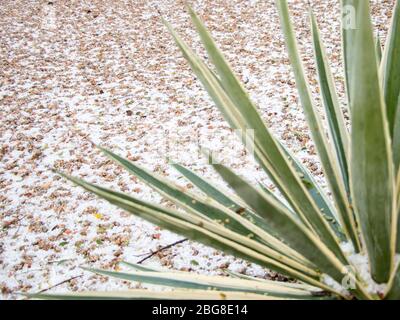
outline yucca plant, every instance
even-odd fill
[[[180,164],[173,166],[200,191],[192,193],[161,177],[99,146],[106,155],[184,210],[178,211],[140,200],[130,195],[107,189],[61,173],[67,179],[128,212],[181,235],[283,274],[297,282],[280,282],[264,280],[230,272],[228,277],[203,276],[181,272],[170,272],[124,262],[131,272],[117,272],[89,269],[96,273],[121,279],[175,287],[172,292],[152,292],[140,290],[111,293],[82,293],[71,295],[32,295],[41,298],[89,298],[120,299],[151,298],[184,299],[320,299],[324,298],[363,299],[400,299],[399,237],[400,175],[399,167],[400,149],[400,3],[396,3],[386,45],[382,54],[373,31],[368,0],[341,0],[343,14],[350,14],[352,27],[343,26],[343,52],[348,104],[344,107],[340,104],[315,17],[310,9],[310,24],[321,95],[328,124],[325,128],[310,91],[298,50],[286,0],[276,0],[282,27],[300,98],[330,191],[329,197],[314,180],[312,174],[272,135],[252,102],[198,16],[189,8],[190,15],[214,68],[210,69],[177,34],[168,22],[164,22],[184,56],[201,82],[232,128],[243,130],[254,130],[254,156],[281,193],[282,200],[265,187],[252,185],[222,164],[211,163],[215,169],[236,194],[227,193]],[[343,108],[348,108],[351,119],[351,129],[344,123]]]

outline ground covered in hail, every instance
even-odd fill
[[[109,161],[92,146],[93,141],[177,182],[184,188],[193,188],[170,167],[169,161],[176,161],[215,181],[222,188],[226,187],[205,162],[198,150],[199,144],[217,152],[227,164],[253,182],[261,181],[267,185],[273,187],[257,166],[250,155],[243,150],[192,73],[160,20],[158,9],[201,55],[205,56],[184,7],[184,1],[101,0],[87,1],[70,1],[2,0],[0,7],[0,225],[0,299],[19,299],[15,292],[60,292],[84,290],[113,290],[140,287],[145,285],[115,280],[82,271],[82,265],[116,270],[119,260],[138,262],[147,254],[183,238],[126,213],[75,187],[52,172],[52,168],[168,206],[172,205],[140,182]],[[208,1],[190,1],[208,27],[259,108],[270,128],[308,167],[323,185],[324,180],[297,97],[294,81],[289,67],[274,1]],[[226,269],[258,277],[275,278],[279,276],[269,271],[195,243],[186,241],[160,252],[143,264],[206,274],[223,274]],[[339,6],[335,1],[313,0],[312,5],[319,20],[340,95],[343,100],[343,76],[341,71]],[[289,2],[294,16],[297,34],[314,94],[318,97],[308,23],[306,1],[294,0]],[[394,0],[374,1],[372,3],[374,22],[384,42]]]

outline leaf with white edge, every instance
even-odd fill
[[[314,13],[310,10],[310,15],[314,52],[318,74],[320,87],[329,126],[331,139],[335,147],[336,156],[340,165],[342,175],[347,192],[349,192],[348,161],[349,135],[345,125],[343,114],[340,108],[339,100],[337,94],[334,81],[324,47],[322,43],[319,28]]]
[[[363,236],[370,261],[372,275],[376,282],[383,283],[388,281],[392,264],[391,245],[391,227],[394,179],[392,156],[388,124],[386,118],[384,101],[382,96],[371,21],[369,1],[356,1],[356,7],[357,29],[355,30],[353,47],[349,48],[355,57],[352,61],[354,74],[351,87],[352,138],[351,159],[351,178],[352,196],[355,209],[358,214]]]
[[[272,248],[285,255],[291,257],[300,262],[300,261],[306,265],[311,266],[313,265],[294,250],[281,241],[277,239],[273,228],[270,227],[266,221],[247,207],[240,198],[233,197],[215,186],[210,182],[199,176],[192,171],[178,164],[173,164],[174,168],[208,196],[233,211],[245,218],[266,231],[269,236],[264,238],[265,243]]]
[[[85,268],[85,270],[99,274],[129,281],[141,282],[150,284],[180,288],[202,290],[217,290],[222,291],[247,292],[285,298],[298,299],[310,299],[321,295],[321,290],[316,288],[312,291],[301,287],[301,285],[295,286],[282,286],[278,281],[261,282],[217,276],[207,276],[181,272],[177,273],[173,272],[113,272],[104,270]]]
[[[271,197],[265,194],[260,193],[243,179],[235,174],[228,168],[222,165],[213,163],[213,166],[220,175],[241,198],[251,207],[264,218],[280,233],[280,237],[283,239],[306,258],[313,262],[325,273],[340,283],[343,279],[342,271],[346,269],[340,260],[346,261],[345,257],[336,255],[327,247],[299,221],[295,219],[288,213],[286,208],[282,206]],[[356,287],[354,293],[360,297],[367,298],[370,296],[361,283],[351,275],[348,275],[355,281]]]
[[[395,244],[396,252],[399,253],[400,251],[400,169],[399,167],[397,175],[396,192],[396,206],[397,204],[394,220],[394,224],[393,228],[395,228],[396,229],[392,231],[394,238],[395,239],[392,239]]]
[[[294,218],[288,210],[273,198],[264,193],[262,194],[240,177],[235,174],[225,166],[218,164],[213,164],[214,168],[239,196],[254,210],[261,216],[274,228],[281,238],[285,240],[288,244],[308,259],[316,264],[321,270],[321,271],[330,275],[337,280],[343,277],[340,270],[345,266],[339,261],[345,261],[344,256],[338,258],[322,243],[298,220]]]
[[[212,199],[218,202],[227,208],[234,211],[265,230],[269,233],[273,234],[274,230],[268,226],[268,224],[259,216],[248,208],[245,203],[243,203],[241,199],[235,196],[229,195],[225,192],[224,192],[219,188],[215,186],[210,182],[196,174],[192,171],[178,164],[174,164],[173,167],[183,175],[187,179],[197,187],[208,196]]]
[[[287,209],[288,213],[292,214],[295,218],[296,216],[296,215],[293,211],[288,204],[283,201],[272,191],[266,186],[262,183],[260,182],[258,183],[259,189],[258,187],[259,192],[264,193],[265,193],[270,197],[274,198],[275,201],[279,203],[280,203],[280,205],[285,207]]]
[[[341,212],[342,223],[344,224],[344,231],[351,240],[358,253],[361,247],[358,236],[357,224],[353,212],[349,209],[349,200],[350,193],[348,159],[349,143],[349,135],[344,122],[343,114],[341,110],[338,98],[330,68],[326,55],[324,46],[321,42],[320,33],[315,16],[312,11],[310,12],[314,50],[319,78],[320,87],[329,126],[331,139],[335,148],[336,157],[340,167],[341,175],[347,196],[346,200],[342,199],[342,195],[339,190],[337,191],[336,202],[339,212]],[[337,188],[341,187],[338,184]]]
[[[247,94],[241,86],[221,53],[215,45],[207,30],[192,10],[191,17],[212,60],[219,74],[219,81],[215,76],[187,46],[167,22],[165,23],[184,55],[218,107],[233,128],[245,130],[249,129],[254,130],[255,152],[256,158],[290,204],[300,216],[304,223],[335,251],[340,252],[338,241],[329,225],[324,219],[294,170],[284,155],[274,138],[266,127],[254,105],[250,101]]]
[[[216,221],[225,227],[246,237],[253,233],[254,239],[264,245],[258,249],[269,257],[280,260],[286,264],[299,270],[307,271],[303,266],[307,266],[309,272],[313,264],[302,257],[297,253],[286,245],[276,239],[258,225],[254,219],[247,220],[236,212],[224,207],[217,202],[210,198],[204,201],[187,190],[181,190],[179,186],[175,185],[164,178],[159,177],[145,169],[103,148],[99,147],[107,156],[141,179],[170,200],[200,217],[210,218],[210,222],[216,223]],[[291,261],[294,257],[297,261]],[[283,254],[287,258],[282,258]]]
[[[299,174],[302,181],[306,186],[310,195],[313,199],[324,217],[328,222],[332,228],[335,232],[337,236],[341,241],[345,241],[345,237],[343,233],[343,230],[340,225],[337,218],[334,213],[335,211],[326,196],[325,193],[315,180],[313,176],[307,168],[297,159],[292,154],[283,144],[280,144],[283,150],[292,164],[295,169]]]
[[[398,105],[396,115],[396,121],[395,119],[393,138],[392,145],[394,164],[395,172],[399,170],[400,166],[400,97],[399,95],[398,101]]]
[[[244,274],[232,271],[228,269],[223,272],[230,276],[233,277],[241,279],[253,281],[270,283],[272,281],[272,282],[276,282],[276,280],[270,280],[265,279],[251,276]],[[312,286],[303,283],[299,283],[285,282],[278,281],[281,286],[287,286],[293,288],[298,288],[304,290],[306,290],[312,292],[316,291],[316,288]]]
[[[396,0],[395,8],[393,14],[391,25],[387,39],[382,64],[382,70],[384,93],[384,97],[386,104],[387,117],[389,124],[390,132],[392,136],[395,124],[396,111],[398,106],[398,98],[400,94],[400,1]]]
[[[354,75],[353,65],[354,55],[352,48],[354,42],[355,32],[357,28],[357,20],[355,8],[355,3],[360,0],[341,0],[341,18],[342,23],[341,27],[342,31],[342,41],[343,55],[346,87],[347,91],[348,104],[350,108],[350,105],[353,79]]]
[[[212,205],[212,204],[209,200],[207,204],[206,201],[168,180],[118,155],[109,150],[98,146],[99,149],[112,160],[119,164],[158,192],[166,198],[171,201],[192,213],[204,218],[208,217],[212,221],[220,221],[225,224],[226,227],[241,234],[248,234],[250,231],[236,220],[231,218],[226,212]],[[224,222],[229,220],[229,223]]]
[[[245,208],[245,204],[235,195],[229,194],[221,189],[221,188],[214,185],[211,182],[195,173],[195,172],[179,164],[173,164],[172,166],[187,179],[195,186],[208,196],[226,207],[236,211],[240,209],[249,209]],[[250,212],[248,218],[254,218],[254,212]],[[257,220],[257,222],[263,223],[263,220]]]
[[[188,238],[244,259],[264,266],[291,277],[297,278],[309,284],[323,288],[325,287],[320,281],[320,275],[314,270],[309,268],[303,264],[282,255],[266,246],[255,241],[248,236],[243,236],[219,225],[193,215],[182,213],[140,200],[123,193],[117,192],[91,184],[79,179],[61,173],[61,175],[78,185],[117,206],[129,212],[161,227],[182,235]]]
[[[146,272],[171,272],[171,270],[166,268],[160,268],[145,266],[141,264],[132,263],[123,261],[118,264],[124,266],[130,269],[135,271]],[[304,283],[278,282],[282,286],[287,286],[295,288],[302,288],[306,290],[311,291],[320,290],[317,287],[308,285]],[[270,282],[271,280],[262,279],[245,275],[231,271],[228,269],[224,269],[223,272],[233,277],[256,281],[263,281]],[[187,271],[182,271],[174,270],[173,273],[180,273],[187,274]],[[273,280],[274,283],[277,282]]]
[[[288,4],[286,0],[276,0],[282,28],[285,36],[287,50],[294,74],[301,103],[317,150],[320,158],[324,173],[333,196],[342,226],[346,234],[355,242],[354,246],[358,247],[355,224],[352,213],[349,208],[349,204],[344,182],[345,178],[342,177],[337,159],[334,155],[333,149],[324,132],[321,116],[319,115],[315,105],[300,56],[294,31],[289,12]],[[330,243],[329,246],[333,249],[335,246]],[[344,145],[344,139],[340,142]],[[324,69],[325,74],[328,69]],[[320,67],[324,64],[319,63]],[[344,156],[343,160],[345,160],[345,153]]]
[[[394,271],[388,284],[388,288],[386,293],[385,296],[385,300],[400,300],[400,260],[394,270]]]
[[[46,300],[282,300],[283,298],[243,292],[227,292],[208,290],[198,290],[176,289],[172,291],[162,291],[164,292],[137,289],[126,291],[88,292],[82,292],[70,294],[25,294],[28,298]]]

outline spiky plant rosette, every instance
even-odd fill
[[[323,125],[322,117],[313,99],[300,56],[286,0],[276,0],[288,52],[293,69],[299,96],[323,170],[329,189],[329,197],[315,181],[312,175],[271,132],[262,119],[258,110],[235,75],[198,16],[189,8],[190,15],[212,64],[213,70],[185,43],[168,22],[164,22],[192,69],[232,128],[242,131],[253,130],[254,136],[253,150],[256,160],[283,196],[282,200],[268,189],[252,185],[219,162],[211,164],[235,194],[224,191],[187,168],[180,165],[173,166],[201,192],[184,191],[176,184],[106,149],[99,147],[103,153],[184,210],[179,211],[141,200],[131,195],[107,189],[61,173],[65,178],[117,206],[152,223],[193,240],[275,271],[298,281],[294,283],[263,280],[231,272],[229,277],[200,275],[156,269],[136,264],[124,263],[131,271],[121,272],[87,269],[96,273],[121,279],[172,287],[173,291],[154,292],[143,290],[98,293],[88,292],[60,295],[34,295],[32,297],[66,299],[127,299],[148,298],[187,299],[307,299],[335,298],[356,299],[400,299],[400,271],[398,257],[400,246],[399,228],[400,182],[399,164],[400,160],[400,3],[396,1],[391,25],[383,54],[374,35],[371,19],[369,0],[342,0],[343,26],[342,38],[347,102],[344,107],[340,104],[315,16],[310,9],[310,24],[322,102],[328,126]],[[352,123],[346,127],[343,113],[347,108]]]

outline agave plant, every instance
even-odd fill
[[[214,168],[235,193],[222,190],[182,165],[173,166],[201,192],[189,192],[160,176],[99,146],[106,155],[184,210],[180,211],[146,202],[127,194],[107,189],[61,173],[65,178],[117,206],[146,220],[191,239],[283,274],[296,282],[283,282],[269,281],[229,272],[229,276],[202,276],[188,273],[166,271],[129,263],[124,263],[131,271],[122,272],[88,269],[93,272],[122,279],[174,287],[172,292],[154,292],[135,290],[125,292],[85,293],[70,295],[40,295],[41,298],[89,298],[120,299],[151,298],[186,299],[218,298],[225,299],[319,299],[324,298],[355,299],[400,299],[400,271],[398,255],[400,251],[399,223],[400,191],[400,99],[400,1],[395,4],[391,26],[383,53],[373,31],[368,0],[341,0],[343,14],[351,14],[352,27],[343,26],[343,51],[347,102],[344,107],[340,104],[315,17],[310,9],[310,25],[323,107],[328,121],[326,129],[312,96],[303,68],[286,0],[276,0],[288,52],[293,69],[300,99],[323,169],[330,192],[329,197],[315,181],[312,175],[268,129],[255,106],[196,13],[189,8],[190,15],[214,68],[210,68],[180,37],[168,22],[164,22],[187,61],[231,127],[242,130],[254,129],[254,156],[280,192],[283,198],[278,197],[267,188],[252,185],[223,164],[211,163]],[[349,111],[352,127],[346,125],[343,114],[346,107]]]

